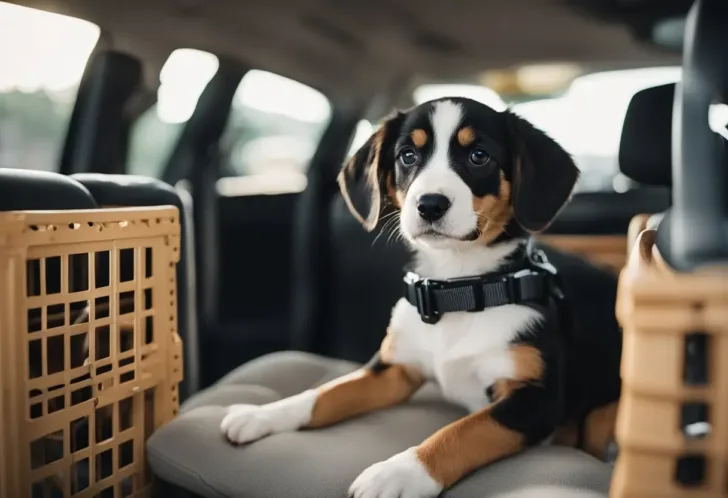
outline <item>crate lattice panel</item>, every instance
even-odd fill
[[[0,440],[0,497],[62,498],[151,496],[152,481],[145,462],[145,442],[151,433],[178,413],[177,387],[182,377],[181,345],[177,331],[176,265],[179,259],[179,214],[175,207],[152,207],[77,211],[0,213],[0,401],[0,420],[3,436]]]
[[[691,273],[678,273],[667,266],[654,245],[655,230],[645,230],[638,236],[628,262],[620,276],[617,312],[623,328],[624,343],[621,368],[623,384],[616,431],[620,449],[611,488],[611,498],[728,498],[728,268],[711,268]]]

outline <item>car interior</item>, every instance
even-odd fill
[[[177,326],[183,361],[174,418],[149,435],[144,458],[155,483],[152,495],[138,487],[32,488],[31,498],[84,496],[245,497],[343,497],[350,482],[367,465],[403,450],[465,413],[444,401],[436,386],[428,384],[409,403],[324,430],[277,435],[245,448],[228,445],[218,431],[227,404],[272,402],[354,371],[379,349],[410,255],[386,216],[370,234],[350,214],[335,182],[342,165],[390,112],[443,96],[467,96],[499,110],[510,108],[561,142],[583,172],[571,201],[537,241],[565,278],[565,292],[595,296],[581,314],[618,309],[625,266],[650,230],[668,267],[690,274],[703,264],[724,265],[728,256],[726,224],[727,46],[728,6],[721,0],[526,0],[466,2],[385,2],[169,0],[106,2],[87,0],[23,0],[0,3],[0,208],[0,212],[90,210],[103,208],[173,206],[179,211],[180,240],[176,279]],[[442,495],[451,498],[526,496],[517,493],[540,485],[560,496],[694,496],[726,496],[686,485],[667,495],[662,470],[634,457],[629,470],[617,460],[620,487],[615,492],[615,466],[570,447],[540,446],[477,471]],[[618,443],[631,456],[633,435],[627,424],[636,402],[620,413]],[[626,327],[634,315],[615,313],[605,328]],[[712,298],[728,304],[727,291],[718,284]],[[631,472],[643,472],[648,484],[635,488]],[[717,320],[719,330],[728,331],[728,322]]]

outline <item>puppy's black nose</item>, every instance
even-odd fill
[[[429,222],[434,222],[441,218],[447,211],[451,204],[448,198],[441,194],[422,194],[417,200],[417,208],[421,218]]]

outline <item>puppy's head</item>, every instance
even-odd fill
[[[416,247],[446,248],[474,244],[489,244],[505,232],[508,237],[543,231],[569,199],[579,173],[571,157],[553,140],[528,122],[508,111],[498,112],[478,102],[461,98],[446,98],[425,103],[404,113],[399,112],[388,118],[343,168],[338,180],[343,195],[352,213],[371,231],[377,224],[383,203],[388,201],[401,211],[400,223],[403,235]],[[366,187],[366,194],[357,196],[353,192],[361,193],[361,187]]]

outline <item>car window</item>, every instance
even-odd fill
[[[361,148],[374,132],[374,125],[369,121],[364,119],[359,121],[356,127],[347,156],[347,159],[351,157]]]
[[[259,70],[250,70],[243,78],[234,96],[232,110],[222,141],[225,157],[219,187],[226,193],[246,194],[251,193],[297,191],[305,187],[306,171],[310,160],[330,119],[331,107],[329,100],[319,91],[301,83],[273,73]]]
[[[169,156],[173,149],[185,124],[192,115],[202,92],[217,71],[219,62],[216,56],[207,52],[191,49],[178,49],[173,52],[165,63],[159,75],[160,84],[158,89],[156,102],[139,117],[132,128],[127,169],[127,173],[160,178],[163,173],[163,169]]]
[[[88,59],[99,38],[100,30],[96,25],[82,20],[0,2],[0,93],[0,167],[58,171],[67,129],[80,81]]]
[[[454,95],[474,98],[498,110],[508,107],[514,112],[530,121],[560,143],[574,158],[582,173],[576,190],[580,192],[623,192],[635,185],[619,172],[618,155],[622,126],[628,105],[633,95],[642,89],[677,81],[680,76],[680,67],[660,67],[585,73],[570,65],[560,66],[545,66],[525,67],[507,77],[500,73],[497,82],[495,76],[483,77],[484,85],[429,84],[416,89],[412,99],[417,103],[448,95]],[[488,83],[492,83],[494,88],[487,87]]]
[[[574,158],[581,171],[577,192],[611,191],[624,192],[634,184],[619,172],[618,155],[622,127],[627,109],[633,95],[642,89],[677,81],[680,77],[680,67],[662,67],[600,72],[577,77],[563,94],[554,98],[536,100],[514,105],[513,111],[525,118],[557,140]]]

